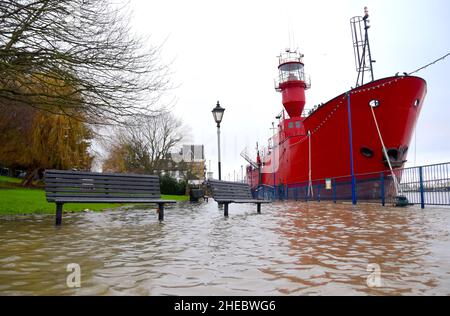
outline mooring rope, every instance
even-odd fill
[[[414,132],[414,167],[416,167],[417,150],[417,130],[416,125]]]
[[[409,75],[411,75],[420,71],[427,68],[432,65],[433,65],[449,56],[450,56],[450,53],[447,53],[447,54],[428,64],[414,71],[409,73]]]
[[[311,198],[315,197],[314,196],[313,194],[312,177],[312,162],[311,143],[311,135],[312,135],[310,131],[308,131],[308,135],[309,145],[308,143],[309,149],[309,179],[308,190],[308,194],[311,194]]]
[[[394,181],[395,190],[396,192],[396,196],[400,195],[399,194],[399,188],[402,195],[403,194],[397,180],[396,176],[394,172],[384,143],[379,127],[375,114],[373,107],[369,104],[373,117],[376,127],[380,141],[381,142],[384,154],[388,163],[389,168]]]

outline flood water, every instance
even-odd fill
[[[413,207],[401,209],[368,205],[353,206],[346,204],[281,202],[262,206],[262,215],[256,214],[256,205],[230,205],[230,216],[227,220],[211,199],[209,203],[192,204],[184,202],[166,208],[165,222],[159,224],[154,207],[91,213],[64,214],[63,227],[54,227],[54,215],[0,217],[0,295],[424,295],[450,295],[450,209],[428,208],[424,210]],[[81,271],[81,288],[68,288],[66,281],[70,273],[66,269],[69,263],[79,264]],[[379,287],[368,286],[368,278],[375,270],[368,269],[368,264],[377,264],[380,269],[377,280]]]

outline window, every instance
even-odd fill
[[[362,147],[360,150],[361,153],[364,157],[371,158],[375,155],[374,154],[373,150],[370,149],[365,147]]]
[[[381,103],[377,100],[371,100],[369,103],[370,106],[374,108],[379,106],[380,104]]]
[[[302,63],[298,62],[287,62],[279,67],[280,73],[280,82],[284,82],[294,80],[299,80],[303,81],[305,80],[304,71],[304,66]]]
[[[296,121],[295,123],[295,127],[298,128],[302,127],[301,126],[301,125],[300,121]]]
[[[289,122],[288,124],[288,128],[290,129],[294,127],[294,123],[293,122]]]

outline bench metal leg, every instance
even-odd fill
[[[62,217],[63,207],[63,203],[56,203],[56,219],[55,224],[56,226],[60,226],[62,223]]]
[[[229,216],[228,212],[228,208],[229,204],[227,203],[225,203],[224,206],[224,216],[227,217]]]
[[[257,203],[257,213],[260,214],[261,214],[261,203]]]
[[[163,221],[164,219],[164,205],[163,203],[159,203],[158,206],[158,217],[159,221]]]

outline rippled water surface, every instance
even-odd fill
[[[450,209],[382,208],[378,206],[318,203],[277,203],[262,206],[262,215],[257,215],[255,205],[230,205],[230,218],[225,219],[215,202],[192,204],[184,202],[166,208],[165,222],[158,223],[154,207],[91,213],[64,214],[63,227],[53,227],[54,216],[0,217],[0,295],[415,295],[450,295]],[[81,268],[81,288],[73,289],[66,286],[68,263],[78,263]],[[372,288],[367,286],[368,264],[380,265],[382,288]]]

